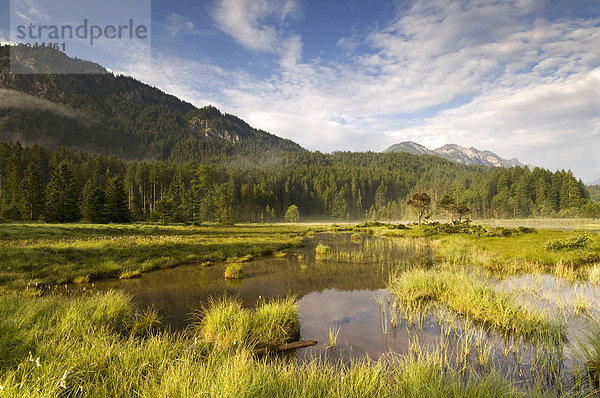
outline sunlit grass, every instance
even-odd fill
[[[460,272],[414,270],[407,272],[392,280],[388,289],[395,295],[400,302],[414,306],[430,302],[440,304],[455,312],[466,316],[470,319],[487,324],[501,331],[514,334],[534,341],[549,342],[553,344],[561,344],[566,338],[566,325],[552,318],[547,314],[524,306],[516,302],[509,294],[498,291],[485,282],[474,277]]]
[[[194,327],[194,334],[198,336],[218,349],[226,351],[260,347],[274,348],[298,338],[300,331],[300,327],[297,308],[294,301],[294,296],[284,299],[259,302],[256,309],[244,309],[239,301],[227,298],[211,300],[201,314],[201,318]]]
[[[274,225],[253,225],[229,227],[217,226],[160,226],[140,224],[124,225],[101,225],[79,224],[51,225],[39,224],[9,224],[0,226],[0,289],[24,289],[27,285],[75,282],[83,283],[103,278],[172,267],[182,264],[214,262],[234,258],[245,262],[255,256],[267,255],[283,249],[302,245],[301,235],[308,228],[300,226]]]
[[[465,266],[475,265],[493,273],[500,275],[520,273],[549,273],[568,280],[587,279],[589,275],[588,269],[600,261],[600,235],[590,232],[584,235],[576,232],[570,232],[541,229],[534,233],[516,233],[510,237],[492,236],[478,236],[474,234],[461,233],[451,234],[436,234],[428,238],[435,247],[438,260],[445,264]],[[375,228],[375,234],[408,240],[407,238],[422,238],[427,235],[427,228],[413,226],[408,229],[399,229]],[[569,250],[554,250],[555,245],[567,245]],[[581,236],[585,236],[585,245],[581,245]]]
[[[225,279],[239,279],[243,278],[243,268],[242,264],[238,263],[232,263],[227,266],[225,270],[224,275]]]
[[[0,395],[15,397],[65,396],[156,397],[193,396],[242,397],[360,397],[375,396],[406,397],[474,397],[478,396],[509,397],[519,393],[515,386],[493,371],[481,376],[448,368],[440,356],[434,353],[411,357],[392,357],[378,362],[361,360],[341,365],[323,363],[317,360],[303,365],[270,357],[256,358],[248,347],[220,350],[210,349],[215,341],[223,341],[222,321],[215,323],[215,334],[209,334],[207,342],[198,336],[157,332],[149,324],[155,321],[152,316],[140,316],[125,296],[118,293],[107,293],[74,299],[52,297],[27,299],[15,296],[0,296]],[[242,326],[239,338],[265,332],[254,328],[263,324],[265,316],[281,327],[281,317],[288,320],[293,303],[292,298],[259,306],[266,314],[244,310],[230,301],[215,303],[233,325]]]
[[[331,254],[331,247],[323,244],[321,243],[319,243],[316,248],[315,250],[317,255],[319,255],[323,256]]]

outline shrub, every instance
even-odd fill
[[[564,239],[559,239],[551,240],[545,243],[546,250],[551,251],[563,251],[572,250],[583,249],[587,248],[591,240],[585,232],[584,234],[575,235]]]

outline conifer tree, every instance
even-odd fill
[[[120,177],[114,177],[107,180],[105,193],[106,197],[106,206],[108,218],[108,222],[125,223],[131,222],[131,214],[128,205],[128,201],[127,194],[122,181]]]
[[[45,194],[44,185],[40,169],[37,164],[32,162],[28,165],[21,183],[21,201],[20,203],[21,211],[25,219],[31,221],[38,220],[43,213],[45,206]]]
[[[455,199],[451,196],[447,194],[445,195],[444,195],[440,201],[438,206],[446,212],[450,222],[454,222],[454,215],[457,210],[457,204]]]
[[[84,211],[84,218],[88,221],[92,223],[107,223],[109,220],[105,192],[99,188],[95,188],[88,194],[85,202]]]
[[[47,221],[54,222],[70,222],[77,221],[81,218],[79,202],[79,190],[70,165],[68,161],[61,161],[57,168],[54,172],[46,190],[46,213],[45,217]]]
[[[295,223],[299,221],[300,215],[298,207],[294,204],[294,205],[289,206],[284,217],[285,221],[292,223]]]

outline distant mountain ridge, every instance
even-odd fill
[[[533,168],[533,166],[521,163],[518,159],[514,158],[509,160],[503,158],[490,151],[477,149],[473,147],[469,148],[454,144],[447,144],[435,150],[431,150],[420,144],[410,141],[394,144],[382,152],[405,152],[417,155],[424,155],[439,156],[454,162],[466,165],[479,165],[491,167],[502,167],[507,168],[516,166],[523,167]]]
[[[599,178],[595,180],[587,183],[586,185],[592,186],[593,185],[600,185],[600,178]]]

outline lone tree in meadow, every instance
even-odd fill
[[[458,206],[456,200],[451,196],[447,194],[441,198],[441,199],[438,205],[439,208],[443,209],[446,213],[450,222],[454,222],[454,215],[457,211],[458,210]]]
[[[287,210],[285,215],[284,218],[286,222],[289,222],[294,223],[298,222],[300,215],[298,207],[295,205],[291,205]]]
[[[464,202],[461,202],[457,205],[456,212],[458,214],[459,218],[459,222],[462,221],[462,217],[467,214],[470,213],[471,209],[467,206],[467,203],[463,201]]]
[[[431,202],[431,197],[426,193],[415,193],[407,202],[408,205],[414,208],[417,213],[418,217],[418,225],[421,225],[421,223],[423,216],[428,217],[429,213],[429,209]]]

